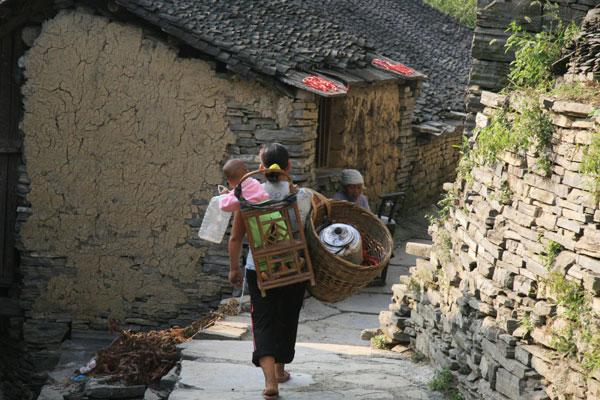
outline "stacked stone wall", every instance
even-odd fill
[[[460,155],[460,147],[463,131],[462,126],[458,127],[450,125],[439,136],[428,134],[420,134],[417,141],[416,159],[412,164],[412,170],[408,173],[410,181],[406,195],[404,209],[405,213],[415,208],[422,208],[424,204],[431,204],[437,201],[441,193],[444,182],[453,181],[456,176],[456,168]]]
[[[408,244],[407,251],[420,256],[410,274],[393,286],[393,304],[380,315],[381,327],[391,343],[411,343],[438,368],[448,368],[457,380],[460,391],[468,398],[503,399],[600,399],[600,372],[581,361],[597,350],[578,334],[568,331],[580,314],[592,319],[592,327],[597,326],[600,309],[600,211],[595,197],[591,192],[591,179],[580,171],[585,152],[593,137],[600,134],[600,118],[589,117],[594,108],[589,105],[543,97],[541,107],[551,116],[555,130],[552,137],[551,172],[545,173],[536,168],[536,159],[530,152],[498,154],[500,160],[491,166],[475,164],[471,172],[472,181],[460,180],[448,187],[453,205],[445,222],[429,227],[435,243],[431,246]],[[482,101],[486,108],[477,118],[479,124],[486,125],[495,108],[518,103],[519,99],[483,92]],[[559,284],[587,299],[575,315],[568,316],[568,300],[559,300]],[[575,341],[571,354],[560,344]]]
[[[510,64],[514,59],[514,48],[507,52],[505,46],[507,40],[511,33],[508,29],[513,21],[528,31],[534,33],[542,31],[547,23],[544,16],[549,14],[551,7],[542,2],[518,0],[511,1],[483,0],[477,3],[477,19],[473,37],[472,50],[472,64],[470,73],[467,100],[467,110],[470,114],[466,128],[467,132],[471,131],[475,124],[474,118],[476,113],[482,111],[483,107],[479,101],[482,91],[489,91],[498,92],[508,84],[507,77],[510,68]],[[558,5],[558,16],[565,21],[581,21],[587,11],[599,4],[598,0],[551,1],[549,3]]]

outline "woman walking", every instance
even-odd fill
[[[266,290],[266,298],[262,296],[257,284],[256,268],[251,254],[248,254],[245,266],[252,307],[251,312],[254,340],[254,349],[252,357],[253,364],[261,367],[265,378],[265,388],[262,394],[264,399],[277,399],[279,395],[279,384],[288,381],[292,376],[285,369],[285,364],[291,363],[294,357],[299,315],[305,294],[306,282]],[[239,263],[243,239],[246,233],[240,210],[234,213],[233,226],[229,242],[229,253],[230,263],[229,282],[235,286],[241,286],[244,281]],[[259,154],[261,168],[281,169],[288,172],[291,166],[287,149],[279,143],[273,143],[263,146]],[[267,181],[263,185],[271,200],[283,198],[289,191],[289,184],[284,174],[274,172],[265,174]],[[302,225],[311,208],[310,195],[300,189],[297,199]]]

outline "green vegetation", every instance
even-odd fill
[[[549,94],[561,99],[585,103],[590,104],[596,107],[589,116],[593,118],[599,116],[600,116],[600,82],[594,80],[594,81],[575,82],[565,83],[557,83],[552,89]]]
[[[590,185],[589,189],[596,197],[596,201],[598,201],[600,194],[600,129],[597,129],[592,136],[590,144],[585,148],[580,169],[581,174],[582,173],[590,179],[589,185]],[[591,113],[593,114],[599,110],[595,110]]]
[[[552,73],[552,64],[560,58],[563,47],[573,39],[578,29],[574,23],[564,24],[558,16],[558,5],[547,2],[544,8],[553,10],[545,17],[550,19],[551,25],[548,30],[533,34],[525,30],[513,21],[507,32],[512,32],[506,43],[507,52],[511,49],[515,49],[515,59],[511,64],[511,69],[508,77],[512,87],[521,88],[551,87],[554,81],[554,77]]]
[[[490,118],[488,124],[477,132],[477,144],[469,153],[470,161],[464,164],[471,164],[477,162],[483,165],[493,165],[504,152],[509,151],[519,154],[527,152],[537,158],[534,170],[544,175],[551,172],[550,168],[552,164],[551,155],[551,141],[554,130],[550,117],[540,108],[539,104],[531,99],[524,98],[520,110],[512,110],[510,116],[507,109],[498,109]]]
[[[569,279],[558,271],[553,271],[546,283],[555,299],[560,311],[557,317],[561,319],[560,327],[552,330],[552,340],[551,345],[558,354],[564,357],[576,357],[586,372],[590,374],[600,367],[600,328],[598,318],[592,308],[592,296],[579,284]]]
[[[523,315],[523,317],[519,320],[520,324],[525,330],[525,335],[527,335],[533,330],[534,326],[532,321],[531,320],[531,314],[528,312]]]
[[[429,360],[428,357],[421,353],[417,351],[416,351],[412,354],[411,359],[411,361],[415,363],[419,363],[425,361],[425,362]]]
[[[417,280],[412,277],[411,277],[409,282],[408,287],[413,293],[418,293],[421,291],[421,287]]]
[[[451,400],[464,400],[462,394],[456,390],[457,383],[454,376],[447,367],[440,370],[437,374],[428,384],[428,386],[431,390],[441,392]]]
[[[380,349],[388,349],[389,347],[386,342],[386,337],[384,334],[380,334],[375,336],[371,338],[371,345],[373,348]]]
[[[423,0],[428,4],[436,8],[441,11],[446,13],[458,20],[461,24],[471,27],[475,27],[476,17],[476,7],[477,3],[476,0]]]
[[[448,263],[451,259],[451,255],[452,245],[451,237],[448,231],[443,228],[439,233],[439,242],[441,246],[440,251],[440,259]]]
[[[436,215],[430,214],[425,215],[431,225],[435,224],[442,225],[446,221],[449,216],[450,211],[458,202],[458,197],[454,191],[448,191],[437,204],[440,208]]]
[[[562,245],[550,239],[543,252],[540,256],[546,269],[550,271],[554,263],[556,257],[564,248]]]

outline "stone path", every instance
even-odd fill
[[[369,287],[345,301],[334,304],[322,303],[311,297],[307,298],[301,315],[295,361],[288,367],[293,379],[280,385],[281,400],[313,399],[444,399],[440,395],[427,389],[427,384],[436,373],[427,363],[414,363],[401,354],[369,348],[369,341],[360,340],[362,329],[379,327],[378,312],[388,309],[391,299],[391,285],[397,282],[400,275],[408,273],[408,268],[415,265],[415,257],[405,254],[403,242],[396,250],[388,271],[387,284],[383,287]],[[253,347],[249,330],[251,322],[248,313],[234,317],[230,317],[218,324],[212,332],[204,336],[204,340],[196,340],[180,345],[183,358],[179,375],[174,378],[174,387],[169,400],[229,399],[260,399],[264,381],[261,370],[253,366],[249,361]]]

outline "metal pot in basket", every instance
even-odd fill
[[[332,253],[354,264],[361,264],[363,257],[362,241],[359,231],[351,225],[336,223],[322,229],[319,235],[320,241],[323,243],[324,247]]]

